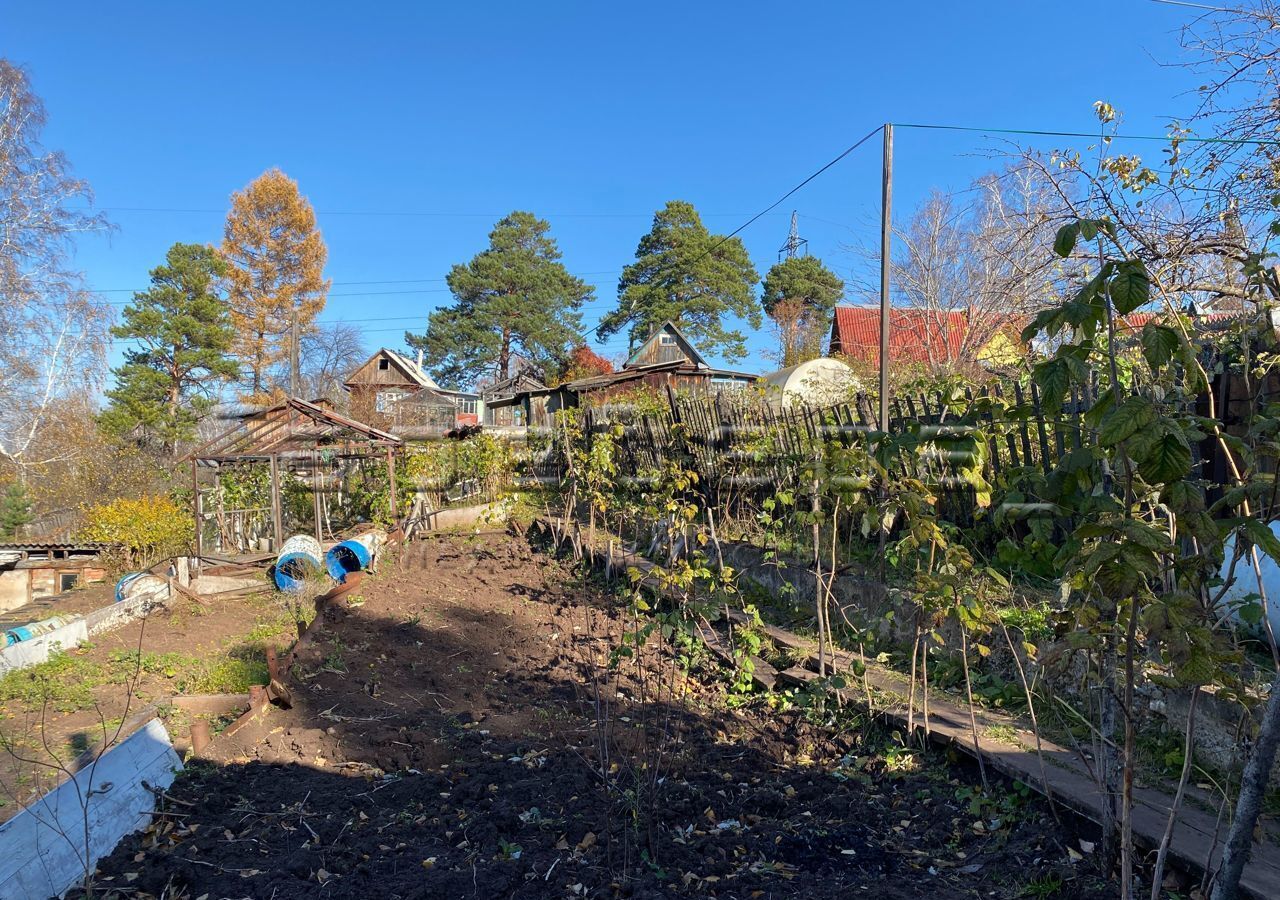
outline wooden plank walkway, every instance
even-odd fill
[[[1084,762],[1073,751],[1041,738],[1043,769],[1036,751],[1036,736],[1011,716],[979,707],[974,711],[978,727],[977,749],[984,762],[1005,776],[1019,780],[1094,823],[1101,823],[1105,796]],[[865,673],[865,684],[889,702],[871,710],[905,729],[909,720],[931,740],[974,755],[975,749],[967,708],[936,692],[930,692],[927,734],[923,713],[923,699],[917,695],[915,716],[908,716],[909,682],[907,676],[841,651],[827,661],[843,674],[853,669],[856,661]],[[1203,872],[1217,867],[1229,817],[1219,826],[1216,816],[1184,801],[1180,808],[1169,852],[1181,864]],[[1135,787],[1133,823],[1135,843],[1147,849],[1158,848],[1167,825],[1173,796],[1152,787]],[[1280,847],[1255,842],[1241,881],[1242,892],[1256,900],[1280,899]],[[803,665],[779,672],[770,667],[757,670],[776,683],[804,684],[816,681],[817,642],[765,623],[761,630],[779,646],[807,654]],[[661,594],[660,581],[649,574],[656,565],[633,552],[619,549],[621,542],[607,536],[607,547],[589,547],[579,532],[576,539],[597,565],[615,574],[634,568],[642,574],[639,584]],[[865,694],[861,685],[836,691],[844,702],[865,707]],[[732,660],[732,649],[714,630],[710,650],[722,659]],[[542,518],[536,523],[553,535],[564,526]],[[740,626],[749,621],[743,613],[729,612]]]

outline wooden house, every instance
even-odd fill
[[[483,398],[479,392],[458,391],[442,388],[422,368],[420,357],[415,361],[387,348],[381,348],[351,374],[343,384],[351,398],[350,411],[353,418],[402,437],[435,437],[458,427],[478,424],[483,420],[484,410]]]
[[[550,425],[555,412],[563,408],[584,405],[602,405],[638,390],[664,391],[668,388],[680,393],[705,396],[728,390],[739,390],[755,383],[759,376],[712,366],[672,321],[667,321],[635,350],[619,371],[573,380],[552,388],[519,392],[505,403],[522,405],[524,421],[537,427]]]
[[[1013,317],[989,315],[984,318],[977,317],[969,310],[933,310],[917,308],[895,307],[890,312],[889,351],[891,364],[929,369],[945,369],[977,363],[989,367],[1014,365],[1026,358],[1028,350],[1019,337],[1021,323]],[[878,306],[837,306],[833,315],[829,353],[857,367],[874,368],[880,364],[880,310]]]

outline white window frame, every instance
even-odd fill
[[[392,412],[392,408],[404,395],[403,391],[395,390],[378,391],[375,398],[375,410],[379,413],[388,414]]]

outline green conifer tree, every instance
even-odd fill
[[[503,379],[512,374],[512,361],[518,357],[542,368],[544,375],[561,370],[571,350],[580,343],[582,323],[578,309],[595,294],[592,286],[568,273],[555,240],[549,235],[550,224],[528,212],[514,212],[500,220],[489,235],[490,246],[465,265],[455,265],[446,279],[455,300],[454,305],[431,312],[425,334],[405,333],[409,347],[424,350],[425,362],[439,381],[450,386],[471,385],[484,375]]]
[[[601,319],[596,336],[602,341],[626,329],[632,349],[668,320],[675,322],[701,351],[734,360],[747,356],[744,333],[728,326],[732,317],[744,320],[755,330],[762,325],[761,310],[753,291],[758,276],[740,239],[726,239],[708,232],[692,204],[673,200],[655,214],[651,230],[638,243],[635,262],[624,269],[618,285],[619,307]]]
[[[137,347],[127,352],[125,364],[113,370],[117,385],[106,393],[110,403],[102,418],[104,427],[118,435],[138,431],[158,441],[167,452],[174,453],[179,443],[193,437],[196,424],[212,403],[217,387],[237,375],[237,364],[227,355],[235,338],[226,303],[218,289],[227,266],[213,249],[201,245],[177,243],[168,251],[165,264],[151,271],[151,288],[136,295],[123,312],[123,322],[110,330],[115,338],[136,341]]]

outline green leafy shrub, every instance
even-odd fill
[[[137,498],[120,498],[88,508],[84,514],[84,524],[79,535],[80,539],[115,544],[121,548],[122,557],[119,561],[122,568],[143,568],[169,557],[188,553],[194,530],[194,521],[189,511],[177,505],[171,498],[160,495],[145,495]]]

